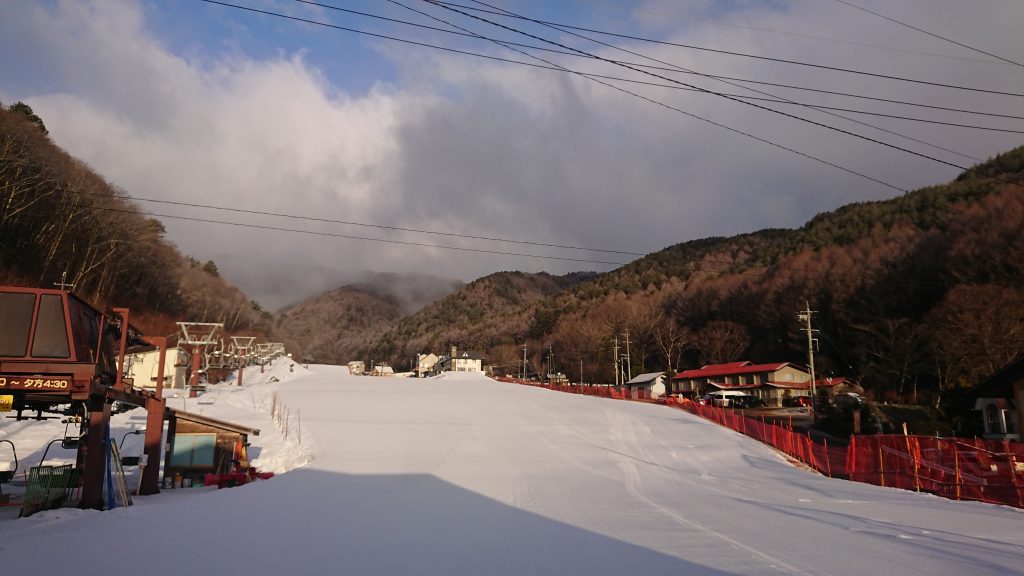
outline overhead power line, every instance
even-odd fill
[[[195,203],[148,198],[125,194],[120,197],[136,201],[238,213],[324,223],[338,224],[414,233],[434,235],[458,238],[527,245],[550,248],[554,248],[605,253],[632,256],[642,256],[646,254],[626,251],[591,248],[568,245],[473,235],[432,230],[426,230],[359,222],[289,214]],[[101,193],[93,193],[101,196]]]
[[[624,64],[646,69],[703,76],[709,78],[792,89],[915,107],[974,115],[1018,119],[1024,119],[1024,116],[946,107],[902,100],[836,91],[782,83],[727,76],[705,72],[610,59],[614,63]],[[216,4],[238,8],[300,21],[390,40],[503,62],[546,69],[563,71],[561,68],[503,58],[494,56],[378,34],[254,9],[226,4],[222,2],[209,2]],[[477,34],[438,27],[350,9],[310,0],[292,0],[297,2],[331,10],[383,21],[471,39],[481,39]],[[590,60],[596,59],[570,51],[523,43],[502,40],[503,43],[512,46]],[[639,81],[580,72],[581,73],[609,79],[642,84],[651,84]],[[475,9],[480,12],[493,13],[489,10]],[[447,4],[462,6],[454,3]]]
[[[898,76],[799,61],[704,47],[631,35],[593,29],[540,19],[535,22],[592,33],[650,43],[721,54],[775,62],[880,78],[945,88],[968,91],[988,93],[1016,97],[1024,97],[1024,93],[1012,92],[941,83]],[[477,12],[483,12],[523,20],[529,20],[528,18],[505,14],[491,10],[487,10],[439,0],[431,0],[432,4],[450,7],[454,6]]]
[[[500,255],[540,259],[621,266],[627,263],[587,259],[552,256],[452,246],[408,241],[395,240],[325,232],[235,222],[175,215],[144,212],[136,210],[94,206],[95,209],[112,212],[121,213],[136,214],[156,218],[164,218],[203,223],[224,225],[244,228],[286,232],[327,237],[386,243],[390,244],[432,248],[465,252]]]
[[[893,118],[911,121],[990,131],[1024,133],[1006,128],[996,128],[887,114],[801,103],[773,94],[731,82],[728,78],[700,72],[677,66],[574,33],[567,33],[661,63],[671,67],[653,66],[637,63],[614,60],[614,62],[647,69],[654,69],[698,75],[725,82],[727,84],[771,97],[771,100],[743,95],[722,93],[727,96],[802,106],[814,110],[933,148],[975,161],[983,161],[980,158],[866,122],[831,112],[831,110]],[[344,8],[310,0],[293,0],[301,3],[341,12],[469,38],[481,39],[477,34],[433,26]],[[699,92],[698,88],[661,84],[592,73],[579,72],[580,75],[624,82]],[[539,46],[502,40],[502,44],[593,60],[593,57],[566,50],[560,50]],[[509,62],[551,70],[564,71],[562,68],[507,60]],[[560,28],[548,26],[564,32]]]
[[[965,158],[981,160],[972,156],[879,126],[836,113],[825,107],[818,107],[796,102],[784,97],[720,78],[707,76],[723,83],[776,99],[773,103],[783,103],[800,106],[867,127],[939,150],[952,153]],[[591,42],[636,56],[689,73],[696,73],[692,70],[673,64],[621,47],[552,25],[542,24],[544,26]],[[488,4],[479,0],[471,0],[478,4],[493,8],[514,16],[518,16],[536,23],[537,21]],[[796,116],[790,116],[801,120],[832,129],[837,129],[831,126],[815,122]],[[721,95],[729,99],[744,98],[744,96],[715,92],[716,95]],[[841,132],[863,138],[864,136],[841,130]],[[770,108],[760,107],[776,113],[786,114]],[[994,131],[1012,131],[1009,129],[995,128]],[[953,125],[949,123],[934,121],[938,124]],[[748,98],[754,100],[765,100],[761,98]],[[902,151],[908,151],[907,149],[896,147]],[[962,124],[958,127],[970,127]],[[907,117],[902,118],[906,120],[911,120]]]
[[[951,39],[947,37],[934,33],[871,10],[853,3],[846,0],[835,0],[835,1],[886,20],[927,35],[956,45],[1020,67],[1024,67],[1021,63]]]
[[[942,164],[966,171],[967,167],[921,153],[847,130],[777,110],[758,104],[726,95],[722,93],[679,81],[630,66],[619,63],[617,65],[643,74],[689,87],[779,115],[837,132],[897,150]],[[518,29],[483,18],[443,4],[436,0],[422,0],[425,2],[485,23],[557,46],[591,56],[605,62],[615,63],[607,59]],[[515,15],[528,21],[533,21],[529,18]],[[612,86],[617,89],[622,90],[621,88]],[[499,41],[491,40],[499,44]],[[474,0],[480,4],[484,3]]]
[[[729,126],[686,111],[682,109],[602,81],[590,78],[595,82],[656,105],[752,139],[837,169],[873,182],[900,192],[908,192],[909,190],[841,165]],[[482,57],[494,60],[508,60],[470,52],[418,42],[317,21],[228,3],[215,0],[201,0],[201,1],[226,7],[325,27],[399,42],[417,46],[437,49],[449,52]],[[559,68],[563,71],[585,77],[582,73],[574,71],[538,57],[507,46],[507,48]],[[500,41],[490,40],[496,44],[504,46]]]

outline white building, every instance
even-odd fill
[[[371,376],[390,376],[394,375],[394,371],[392,367],[387,363],[375,363],[370,373]]]
[[[432,353],[426,354],[417,354],[413,363],[413,374],[418,377],[423,377],[432,372],[435,366],[439,360],[438,356]]]
[[[637,376],[628,381],[625,385],[629,390],[631,397],[635,399],[646,398],[652,399],[664,396],[665,392],[665,372],[656,372],[643,374]]]
[[[352,361],[347,364],[351,375],[363,375],[365,370],[365,363],[362,361]]]
[[[453,346],[449,355],[442,356],[435,367],[435,372],[455,371],[456,372],[482,372],[482,358],[478,353],[471,351],[464,351],[460,352]]]
[[[159,349],[150,351],[138,352],[128,355],[128,369],[126,377],[133,379],[133,385],[138,388],[156,389],[159,361]],[[164,365],[164,388],[173,388],[184,389],[188,381],[190,356],[186,351],[180,348],[169,348],[166,353]]]

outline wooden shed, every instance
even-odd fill
[[[249,436],[259,436],[259,430],[198,414],[168,408],[165,416],[168,422],[164,474],[164,478],[171,478],[180,473],[183,478],[191,478],[193,482],[201,481],[204,474],[219,474],[232,471],[237,460],[242,468],[248,467],[247,449]]]

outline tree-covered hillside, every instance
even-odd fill
[[[875,396],[931,402],[946,390],[973,384],[1024,351],[1024,193],[1021,188],[1024,148],[1018,148],[964,172],[957,180],[884,201],[856,203],[819,215],[797,230],[771,229],[729,238],[710,238],[678,244],[637,260],[617,270],[548,294],[519,295],[512,276],[482,279],[492,306],[478,306],[473,293],[485,288],[472,284],[426,316],[408,319],[376,341],[373,353],[399,358],[453,341],[478,349],[497,365],[508,365],[521,356],[524,343],[534,370],[546,369],[547,351],[554,352],[554,368],[591,382],[613,380],[612,340],[629,336],[632,372],[671,369],[737,359],[807,362],[805,339],[795,314],[810,303],[820,346],[817,363],[822,374],[858,378]]]
[[[178,320],[224,322],[228,331],[268,332],[272,318],[236,288],[220,278],[215,264],[184,257],[164,236],[164,228],[157,220],[144,216],[116,187],[49,141],[43,121],[26,105],[19,103],[7,109],[0,105],[0,283],[51,287],[64,276],[78,294],[101,306],[127,306],[133,310],[133,322],[150,334],[173,334]]]

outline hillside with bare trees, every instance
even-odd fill
[[[162,223],[146,216],[113,185],[51,142],[42,121],[28,106],[18,103],[7,109],[0,105],[0,282],[7,284],[50,287],[64,279],[76,292],[99,306],[127,306],[134,310],[133,322],[148,333],[169,334],[176,332],[175,320],[223,322],[228,331],[267,334],[272,326],[272,317],[235,287],[222,280],[213,261],[203,263],[183,255],[165,237]]]
[[[444,302],[442,308],[406,319],[378,338],[371,349],[376,357],[401,361],[416,351],[439,350],[446,341],[477,349],[497,366],[513,366],[521,360],[524,343],[532,371],[547,370],[548,353],[554,353],[554,368],[578,379],[609,382],[613,379],[612,339],[629,337],[632,372],[669,370],[735,360],[807,362],[806,341],[795,314],[809,303],[819,332],[819,373],[858,379],[875,397],[934,404],[944,394],[976,383],[1024,351],[1024,196],[1020,184],[1024,170],[1024,148],[1018,148],[969,170],[951,183],[918,190],[890,200],[852,204],[818,216],[797,230],[772,229],[728,238],[709,238],[679,244],[641,258],[617,270],[536,298],[516,299],[517,286],[492,309],[476,306],[476,282]]]

